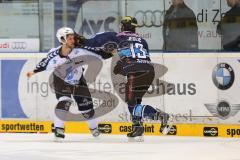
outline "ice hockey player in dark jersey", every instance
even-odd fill
[[[151,62],[148,45],[147,42],[136,33],[136,29],[138,25],[135,17],[125,16],[121,21],[121,32],[116,35],[118,40],[119,47],[118,52],[120,59],[114,69],[114,74],[120,74],[127,77],[126,90],[126,101],[128,105],[129,112],[131,113],[133,125],[132,124],[133,131],[127,134],[128,137],[138,137],[143,135],[144,131],[143,122],[143,118],[149,118],[153,120],[160,119],[161,121],[161,126],[160,130],[164,135],[170,130],[169,115],[164,112],[149,105],[142,105],[141,103],[144,95],[152,83],[154,79],[155,73],[153,65]]]
[[[85,79],[83,75],[83,67],[78,63],[82,63],[82,58],[78,59],[77,57],[85,55],[92,55],[97,58],[101,58],[102,57],[84,49],[75,49],[75,32],[71,28],[63,27],[58,30],[56,35],[58,39],[61,44],[59,47],[51,49],[48,54],[47,57],[41,60],[33,71],[28,72],[27,75],[29,78],[33,75],[40,72],[47,70],[53,70],[53,87],[55,91],[56,97],[58,99],[58,103],[55,109],[55,112],[60,112],[67,115],[74,98],[79,110],[85,118],[89,125],[89,128],[93,136],[98,136],[99,132],[97,128],[97,122],[92,118],[94,115],[95,111],[94,111],[92,99]],[[54,121],[55,133],[55,137],[61,138],[65,138],[64,131],[64,120],[55,115]]]
[[[163,134],[167,134],[170,129],[171,125],[169,123],[169,115],[164,112],[157,109],[149,105],[141,105],[142,98],[147,91],[151,84],[154,79],[155,74],[153,65],[152,65],[149,53],[148,43],[136,33],[137,21],[134,17],[126,16],[121,21],[121,33],[111,32],[106,32],[95,35],[93,38],[86,40],[84,44],[84,48],[92,51],[98,54],[108,53],[102,57],[109,58],[112,56],[111,52],[116,49],[120,59],[117,64],[114,68],[114,74],[120,74],[127,77],[125,99],[128,105],[129,112],[131,113],[132,117],[133,127],[132,125],[133,131],[127,134],[128,137],[141,137],[144,132],[143,122],[143,118],[149,118],[154,120],[159,119],[161,120],[161,126],[160,130]]]

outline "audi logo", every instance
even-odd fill
[[[139,28],[140,27],[161,27],[163,25],[164,17],[164,11],[157,10],[151,11],[153,10],[148,10],[144,11],[140,10],[136,12],[134,16],[138,21]]]
[[[26,49],[27,47],[27,43],[25,42],[12,42],[11,44],[11,48],[14,49]]]

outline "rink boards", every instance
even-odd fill
[[[174,124],[171,129],[167,136],[186,136],[209,137],[229,137],[240,138],[240,125],[228,125],[218,124],[214,125],[198,124]],[[52,122],[48,121],[48,122],[24,121],[4,120],[0,120],[0,133],[52,133]],[[103,134],[107,134],[122,135],[126,134],[132,130],[131,123],[117,122],[108,122],[104,123],[99,123],[98,128]],[[90,132],[88,126],[86,122],[66,122],[65,129],[66,133],[89,134]],[[160,132],[160,123],[145,123],[144,126],[145,131],[145,135],[158,136],[164,136]]]
[[[147,94],[143,97],[143,104],[148,104],[158,108],[172,115],[177,125],[172,130],[171,134],[181,136],[202,136],[239,137],[240,133],[239,121],[240,111],[240,53],[153,53],[152,58],[156,73],[155,79]],[[44,72],[34,75],[31,79],[27,79],[26,72],[32,70],[35,66],[46,54],[42,53],[14,54],[6,53],[8,54],[0,53],[0,68],[1,72],[0,79],[0,104],[1,132],[50,132],[55,108],[57,101],[50,85],[50,71]],[[106,123],[99,126],[104,133],[119,134],[125,134],[132,129],[125,122],[129,122],[129,115],[127,107],[124,101],[124,92],[123,77],[118,75],[116,76],[112,74],[113,65],[112,67],[113,60],[109,59],[102,62],[99,72],[95,77],[85,75],[92,94],[94,105],[96,112],[95,118],[100,122]],[[77,119],[69,119],[76,122],[67,122],[66,131],[72,133],[89,133],[88,127]],[[146,126],[146,134],[155,135],[161,135],[159,132],[159,125],[155,124],[150,124]],[[77,113],[76,104],[71,107],[71,113]],[[5,120],[12,120],[8,126]],[[118,123],[107,123],[108,122],[120,122]],[[95,66],[94,63],[89,66]],[[78,123],[83,125],[74,125]]]

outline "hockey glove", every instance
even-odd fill
[[[114,68],[113,72],[115,75],[119,74],[124,75],[123,67],[121,61],[120,62],[119,60]]]

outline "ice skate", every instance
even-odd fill
[[[167,135],[169,131],[170,131],[173,124],[171,119],[170,118],[169,114],[165,113],[161,111],[160,111],[157,113],[158,115],[159,120],[161,120],[160,132],[165,135]]]
[[[90,129],[90,131],[93,137],[98,138],[99,138],[100,132],[98,129],[99,128],[94,128],[96,129]]]
[[[133,131],[127,134],[128,140],[130,142],[143,142],[144,140],[144,133],[143,135],[144,131],[144,127],[142,126],[133,126],[132,129],[133,127]]]
[[[54,130],[54,137],[55,137],[54,141],[58,142],[62,142],[65,137],[64,130],[64,128],[62,128],[56,127]]]
[[[135,141],[140,142],[144,141],[144,136],[143,138],[144,133],[144,129],[143,124],[140,119],[141,118],[135,118],[137,119],[133,120],[132,130],[133,131],[127,134],[128,140],[130,142],[134,142],[132,141],[137,142]]]

